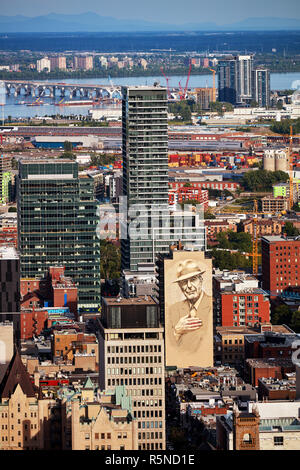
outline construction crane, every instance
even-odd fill
[[[293,174],[293,129],[291,125],[290,127],[289,146],[288,150],[289,162],[289,210],[292,210],[294,202],[294,197]]]
[[[181,80],[179,83],[180,95],[180,100],[184,100],[186,97],[188,86],[188,84],[190,76],[192,65],[191,59],[189,62],[189,68],[186,83],[184,90],[182,90],[181,84]]]
[[[209,69],[213,74],[213,102],[217,101],[216,100],[216,92],[215,81],[215,77],[216,71],[213,69]]]
[[[169,86],[169,79],[170,81],[169,76],[168,78],[164,72],[163,67],[160,67],[160,69],[162,73],[166,80],[167,88],[167,93],[168,99],[171,99],[171,94]]]
[[[253,224],[252,245],[252,270],[254,275],[258,275],[258,245],[257,230],[257,226],[258,206],[256,198],[254,201],[254,206],[253,213],[254,211]]]

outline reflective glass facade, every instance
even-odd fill
[[[97,206],[94,197],[94,187],[92,178],[78,176],[78,164],[71,160],[49,160],[29,161],[20,161],[18,181],[18,239],[20,255],[20,264],[21,278],[28,277],[43,277],[47,272],[50,266],[61,265],[65,266],[65,275],[71,277],[78,286],[78,307],[98,307],[100,303],[100,239],[96,236],[97,218],[96,214]]]

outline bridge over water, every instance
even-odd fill
[[[3,80],[6,90],[7,95],[12,95],[16,96],[21,95],[37,97],[49,96],[53,98],[57,96],[63,98],[67,96],[74,98],[78,97],[91,99],[96,98],[121,98],[121,87],[119,86],[92,84],[73,84],[61,82],[28,81],[20,80]]]
[[[90,99],[97,98],[121,98],[121,86],[115,85],[87,84],[74,84],[62,82],[29,81],[21,80],[3,80],[6,90],[7,95],[17,96],[22,95],[36,97],[50,96],[52,98],[59,97],[64,98],[68,96],[70,99],[78,97]],[[178,95],[179,89],[175,87],[169,90],[174,96]],[[190,89],[187,91],[192,94]]]

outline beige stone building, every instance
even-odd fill
[[[42,399],[39,395],[39,391],[32,383],[30,377],[23,364],[18,352],[16,352],[13,357],[7,369],[4,377],[0,385],[0,449],[5,450],[29,450],[52,449],[59,448],[61,439],[60,430],[60,426],[57,428],[51,424],[52,418],[56,412],[56,404],[55,400],[48,400]]]
[[[229,413],[225,416],[217,417],[217,449],[222,450],[249,450],[253,449],[266,450],[299,450],[300,446],[300,422],[299,417],[300,405],[299,401],[283,401],[262,402],[248,403],[248,413],[241,413],[237,412]],[[241,422],[237,422],[237,415]]]
[[[164,346],[163,327],[159,325],[158,306],[152,297],[142,296],[133,298],[103,298],[102,318],[99,322],[99,381],[101,390],[108,390],[123,384],[132,400],[133,417],[137,420],[138,436],[138,450],[165,450],[165,398],[164,375]]]
[[[65,388],[61,389],[59,395],[61,400],[62,410],[62,448],[65,450],[69,449],[76,450],[138,450],[137,431],[137,422],[132,418],[131,405],[131,399],[127,395],[125,387],[116,387],[114,391],[104,392],[97,390],[89,377],[82,388],[79,386]]]

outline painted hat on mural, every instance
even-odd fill
[[[193,277],[197,275],[201,275],[205,273],[196,262],[191,259],[189,259],[179,263],[179,265],[177,271],[177,279],[172,282],[177,282]]]

